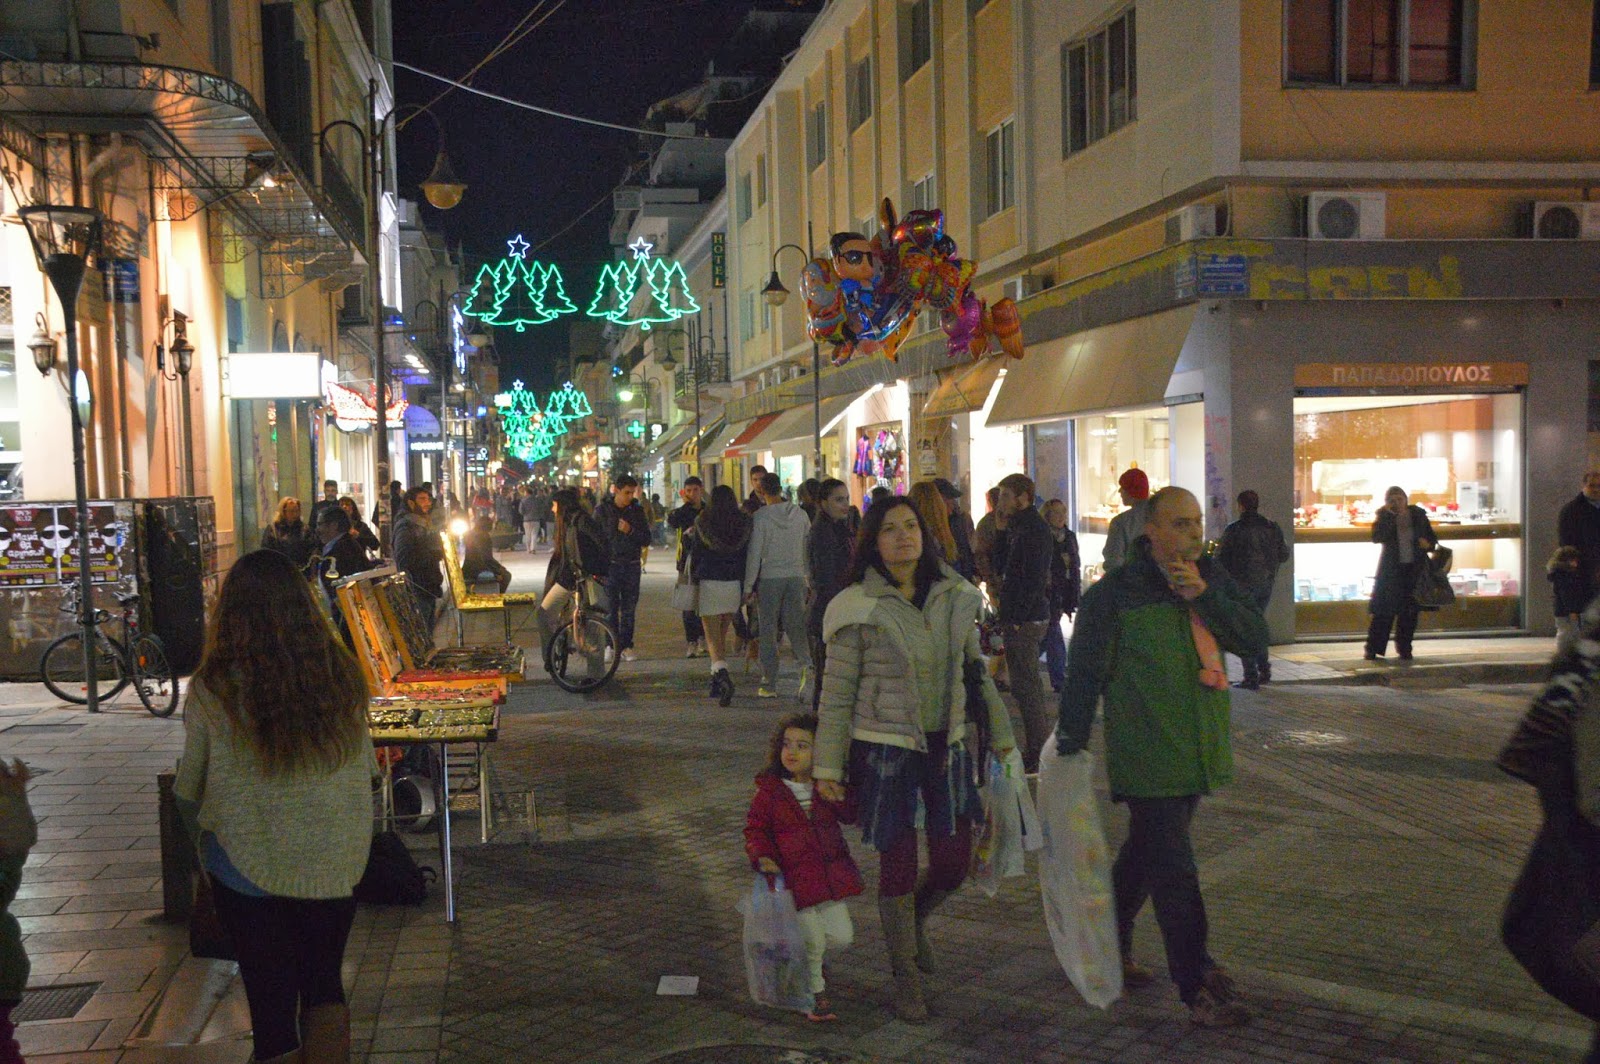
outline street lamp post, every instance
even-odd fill
[[[79,622],[81,629],[87,710],[91,713],[99,712],[98,680],[96,668],[95,607],[92,598],[92,563],[85,460],[84,415],[79,396],[79,365],[76,329],[76,304],[90,255],[99,255],[103,215],[93,208],[41,205],[21,208],[17,212],[25,224],[40,268],[49,278],[62,306],[67,352],[67,371],[72,435],[79,571]]]
[[[695,439],[695,475],[699,477],[703,473],[699,450],[702,427],[702,419],[700,397],[700,375],[705,343],[711,338],[700,336],[691,342],[688,332],[680,327],[670,331],[668,335],[676,334],[684,337],[687,368],[694,393]],[[665,359],[659,360],[659,364],[669,372],[676,368],[669,346]]]
[[[813,467],[815,476],[820,479],[824,476],[823,466],[820,400],[820,345],[813,339],[812,344],[813,352],[811,382],[812,388],[814,442]],[[762,297],[770,306],[781,307],[786,301],[790,293],[780,280],[777,270],[777,259],[785,249],[792,249],[802,254],[808,264],[812,257],[812,253],[791,242],[777,248],[772,255],[772,270],[769,280],[762,290]],[[807,221],[808,247],[812,242],[811,223]]]
[[[377,82],[369,79],[365,129],[350,120],[338,119],[326,124],[318,134],[323,140],[334,127],[345,126],[356,135],[361,146],[364,184],[368,195],[365,249],[367,264],[366,286],[373,329],[376,455],[377,533],[381,544],[389,544],[391,524],[389,483],[391,466],[387,422],[387,377],[378,247],[380,232],[379,202],[382,192],[383,175],[378,166],[379,130],[396,114],[393,108],[380,119],[377,114]],[[444,153],[442,129],[440,129],[440,148],[433,172],[421,187],[430,204],[441,210],[450,209],[459,203],[466,187],[454,174]]]
[[[187,337],[188,317],[181,312],[174,311],[171,317],[161,323],[155,347],[155,359],[158,376],[170,382],[183,381],[180,393],[181,436],[183,451],[183,470],[182,487],[186,496],[194,496],[193,447],[190,401],[188,381],[195,349]],[[173,333],[173,339],[170,347],[165,344],[166,329],[170,323]],[[175,372],[167,373],[166,358],[169,353],[173,357]]]

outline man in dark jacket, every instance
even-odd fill
[[[1050,580],[1056,549],[1051,529],[1035,508],[1035,484],[1030,478],[1017,472],[1001,479],[996,512],[1006,517],[1006,562],[999,579],[998,616],[1005,647],[1009,684],[1022,716],[1026,735],[1022,756],[1026,772],[1037,772],[1039,754],[1050,733],[1054,721],[1044,692],[1038,660],[1051,614]]]
[[[1207,954],[1207,922],[1189,830],[1201,796],[1232,780],[1229,693],[1222,650],[1248,659],[1266,649],[1266,627],[1251,598],[1219,565],[1201,557],[1204,521],[1198,501],[1186,490],[1168,486],[1151,497],[1143,536],[1135,540],[1125,564],[1112,570],[1084,593],[1069,649],[1067,680],[1061,695],[1057,748],[1065,756],[1086,748],[1098,703],[1103,702],[1107,771],[1112,797],[1129,807],[1129,834],[1113,866],[1113,890],[1126,987],[1147,986],[1155,977],[1131,956],[1132,926],[1147,897],[1155,906],[1171,973],[1195,1025],[1221,1028],[1248,1022],[1252,1013],[1237,998],[1234,982]]]
[[[634,661],[636,656],[633,650],[635,619],[640,589],[643,550],[649,546],[650,536],[648,518],[636,497],[640,484],[632,475],[623,474],[613,479],[611,495],[596,506],[595,518],[608,539],[610,550],[610,565],[607,584],[611,602],[611,624],[617,637],[619,653],[624,661]]]
[[[427,490],[419,486],[406,491],[403,499],[405,510],[394,523],[394,558],[396,569],[407,577],[409,586],[430,633],[434,622],[436,605],[442,594],[444,549],[441,537],[430,528],[429,518],[432,508],[432,496]]]
[[[338,486],[337,481],[329,479],[323,482],[324,496],[312,505],[309,524],[311,529],[316,530],[320,526],[323,514],[327,509],[339,509]]]
[[[1218,561],[1253,598],[1263,615],[1270,600],[1278,567],[1289,560],[1290,553],[1280,526],[1259,513],[1260,499],[1254,490],[1245,490],[1237,496],[1239,517],[1224,529],[1218,553]],[[1269,655],[1264,651],[1259,657],[1242,659],[1244,676],[1238,687],[1254,691],[1272,679]]]
[[[1558,545],[1575,547],[1579,554],[1579,568],[1582,581],[1579,595],[1584,603],[1591,601],[1600,591],[1600,466],[1585,473],[1581,493],[1563,506],[1558,516]]]
[[[952,565],[961,575],[970,581],[974,581],[976,573],[972,540],[975,530],[972,519],[961,507],[962,492],[946,478],[935,478],[933,482],[945,502],[951,531],[956,545],[956,557]]]
[[[813,712],[819,704],[822,677],[825,669],[826,643],[823,637],[823,621],[829,603],[848,583],[856,532],[849,489],[842,481],[830,478],[818,485],[818,512],[806,539],[808,601],[806,626],[814,672],[811,694]]]
[[[689,476],[679,492],[683,504],[669,512],[666,526],[677,533],[676,567],[679,573],[683,572],[687,563],[683,536],[705,508],[703,482],[699,476]],[[704,642],[705,636],[703,623],[695,610],[681,610],[687,658],[702,657],[706,652]]]

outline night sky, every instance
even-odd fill
[[[472,85],[513,98],[601,120],[637,126],[650,104],[700,82],[713,53],[751,4],[738,0],[421,0],[394,0],[394,46],[397,60],[459,79],[535,6],[550,18],[473,77]],[[506,240],[519,232],[537,249],[529,255],[560,266],[580,315],[589,302],[600,267],[609,259],[610,193],[644,146],[637,134],[585,126],[512,107],[456,90],[431,107],[444,126],[449,157],[468,189],[462,203],[449,212],[438,212],[423,201],[418,184],[430,171],[436,150],[434,126],[422,117],[407,124],[398,137],[400,193],[419,202],[427,224],[464,246],[467,265],[462,280],[469,288],[480,264],[504,256]],[[550,387],[565,370],[567,325],[572,315],[524,332],[496,329],[504,382],[518,378]],[[448,86],[408,71],[395,71],[400,105],[422,105]],[[604,195],[604,202],[574,225],[575,219]]]

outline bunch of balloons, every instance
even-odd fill
[[[833,347],[832,363],[843,364],[855,354],[882,353],[892,361],[919,314],[929,309],[940,314],[951,358],[978,358],[994,343],[1013,358],[1023,357],[1020,314],[1009,297],[989,306],[969,289],[977,264],[957,257],[955,241],[945,233],[942,210],[916,210],[897,220],[892,201],[884,199],[880,213],[881,230],[872,236],[851,232],[835,233],[830,241],[830,256],[814,258],[806,267],[799,282],[807,305],[809,337]]]

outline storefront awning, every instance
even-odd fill
[[[1081,332],[1064,339],[1065,351],[1048,347],[1030,350],[1026,358],[1010,364],[986,423],[991,427],[1053,420],[1090,413],[1160,405],[1195,316],[1195,305],[1189,305]]]
[[[939,371],[940,383],[925,405],[922,412],[924,417],[947,417],[979,410],[986,403],[1000,372],[1016,362],[1003,354],[982,359],[977,362]]]
[[[701,461],[727,457],[738,457],[750,449],[751,442],[779,417],[779,412],[763,415],[735,426],[723,434],[720,442],[709,444],[701,456]]]
[[[797,440],[811,441],[814,437],[817,420],[817,415],[811,402],[785,411],[778,415],[759,436],[751,440],[747,446],[749,450],[769,449],[782,442]],[[822,398],[820,405],[820,423],[824,431],[859,397],[852,394]]]
[[[675,460],[683,446],[694,435],[695,425],[691,422],[668,431],[650,446],[646,453],[647,459],[664,458],[669,461]]]

